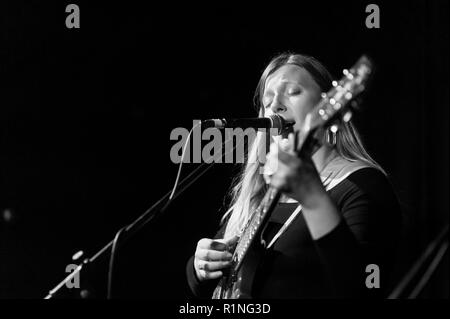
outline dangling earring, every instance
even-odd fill
[[[326,132],[326,136],[327,142],[329,145],[334,146],[337,144],[337,127],[338,126],[334,125],[330,127],[329,127]]]

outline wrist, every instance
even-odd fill
[[[326,193],[326,196],[317,197],[306,206],[302,205],[302,209],[303,215],[310,231],[312,238],[316,240],[322,237],[327,234],[331,231],[339,224],[341,220],[341,216],[337,208],[331,198]]]
[[[309,192],[311,193],[304,198],[302,205],[305,209],[312,210],[324,210],[330,207],[330,206],[334,206],[331,199],[328,194],[324,189],[316,189],[315,191]]]
[[[291,197],[295,199],[305,208],[314,210],[324,205],[328,205],[330,200],[329,196],[319,179],[319,181],[314,181],[306,185],[300,186],[296,188]]]

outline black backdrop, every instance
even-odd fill
[[[121,226],[131,221],[171,188],[178,167],[170,161],[170,131],[176,127],[190,128],[193,120],[229,115],[235,117],[253,116],[252,96],[261,71],[273,55],[288,50],[313,55],[325,63],[336,77],[363,53],[370,54],[377,66],[377,73],[362,110],[354,117],[369,150],[388,172],[400,198],[405,214],[405,227],[398,274],[402,275],[448,221],[448,1],[429,1],[377,2],[381,11],[381,29],[365,28],[365,1],[300,1],[295,5],[281,2],[247,7],[238,4],[225,6],[171,5],[164,7],[131,2],[94,4],[77,0],[81,13],[81,29],[65,28],[65,6],[69,3],[2,1],[0,5],[0,205],[2,216],[0,223],[0,298],[41,298],[63,278],[73,253],[81,249],[89,256],[107,243]],[[166,215],[126,244],[119,255],[116,291],[118,296],[133,298],[184,298],[190,295],[185,281],[184,266],[200,238],[213,235],[219,219],[224,195],[237,168],[230,164],[219,164],[178,199]],[[448,296],[448,263],[447,259],[423,295],[427,297]],[[83,280],[97,284],[97,296],[102,297],[102,281],[107,271],[103,260],[89,273],[82,273]],[[197,164],[186,164],[183,175],[195,168]]]

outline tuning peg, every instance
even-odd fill
[[[330,131],[333,133],[337,133],[339,127],[337,126],[339,125],[333,124],[334,125],[330,126]]]
[[[327,96],[327,93],[321,93],[321,96],[324,100]]]
[[[347,78],[351,80],[352,79],[354,78],[353,74],[346,69],[345,70],[344,68],[343,73]]]
[[[343,117],[343,121],[345,122],[349,122],[352,116],[352,112],[351,111],[347,111]]]
[[[72,256],[72,260],[75,261],[79,260],[84,254],[85,253],[81,250],[77,252]]]
[[[342,103],[335,103],[333,106],[334,110],[336,110],[336,111],[340,109],[342,105],[340,104]]]
[[[332,80],[332,85],[333,87],[337,87],[338,86],[338,82],[334,80],[333,82]]]

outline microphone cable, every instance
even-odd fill
[[[194,129],[203,123],[199,122],[190,130],[184,145],[174,185],[171,191],[165,195],[147,210],[131,224],[123,227],[116,232],[114,240],[91,259],[91,262],[108,247],[112,244],[108,269],[107,298],[112,300],[114,267],[116,262],[119,243],[122,239],[124,235],[129,233],[130,235],[143,227],[154,218],[158,212],[152,213],[167,197],[169,197],[166,203],[159,211],[160,214],[164,212],[172,202],[174,200],[186,189],[213,167],[215,156],[211,156],[206,162],[212,159],[214,160],[208,164],[203,163],[191,172],[186,178],[181,181],[180,186],[185,185],[178,193],[175,193],[178,185],[186,150],[189,145],[190,138]],[[230,152],[234,152],[234,150],[244,142],[244,137],[238,145],[233,146]],[[221,144],[222,148],[228,142],[233,140],[233,136],[225,141]],[[226,152],[224,155],[220,154],[221,157],[230,153]],[[187,180],[194,176],[194,178],[190,181]],[[199,171],[199,175],[195,176],[195,174]],[[203,171],[200,171],[203,167]]]

